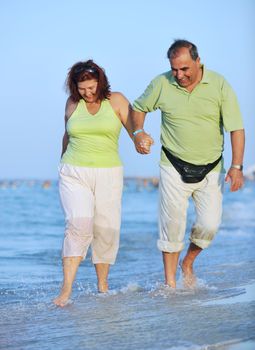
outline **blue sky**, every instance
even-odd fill
[[[105,69],[113,91],[122,91],[131,102],[140,95],[153,77],[169,69],[169,63],[166,57],[166,51],[175,38],[184,38],[194,42],[198,47],[201,60],[207,67],[220,73],[229,81],[237,94],[244,120],[246,132],[245,168],[255,164],[255,96],[252,84],[255,80],[254,60],[255,56],[255,0],[211,0],[181,1],[163,0],[151,1],[145,0],[113,1],[51,0],[36,1],[2,0],[0,5],[1,73],[0,100],[1,98],[0,178],[56,178],[64,126],[63,117],[66,98],[64,83],[68,69],[75,62],[92,58]],[[131,142],[123,129],[120,140],[120,152],[125,168],[125,175],[138,175],[143,176],[158,175],[158,167],[160,148],[159,136],[160,128],[160,112],[155,112],[147,115],[145,127],[155,140],[155,145],[150,156],[142,156],[136,153]],[[231,153],[228,134],[226,134],[225,158],[227,167],[231,160]]]

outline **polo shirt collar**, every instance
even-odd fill
[[[208,71],[205,66],[205,65],[202,64],[201,66],[203,70],[203,75],[201,80],[200,83],[206,83],[206,84],[210,82],[210,80],[209,76]]]

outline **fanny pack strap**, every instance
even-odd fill
[[[181,159],[174,156],[163,146],[162,147],[162,148],[166,156],[171,163],[180,174],[182,174],[181,169],[181,167],[190,166],[195,169],[199,170],[206,169],[206,174],[210,172],[219,162],[222,158],[222,153],[219,158],[212,163],[209,163],[205,165],[195,165],[191,163],[184,161]]]

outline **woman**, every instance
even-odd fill
[[[86,256],[89,245],[92,251],[92,261],[95,267],[98,283],[98,292],[108,292],[108,284],[107,280],[110,265],[114,264],[118,250],[119,244],[122,189],[123,185],[123,168],[118,152],[118,138],[123,124],[132,138],[132,129],[128,118],[129,106],[128,100],[119,92],[111,92],[109,83],[103,69],[91,60],[84,62],[78,62],[71,67],[66,82],[70,95],[66,103],[65,118],[66,131],[63,138],[62,155],[59,173],[59,187],[61,202],[65,213],[66,225],[62,254],[63,260],[63,285],[59,296],[53,300],[55,304],[62,307],[66,305],[71,294],[73,282],[80,263]]]

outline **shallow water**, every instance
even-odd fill
[[[59,292],[62,276],[60,254],[64,225],[63,215],[60,207],[56,181],[46,190],[39,181],[34,183],[25,181],[0,187],[1,220],[0,235],[1,252],[0,263],[0,349],[52,349],[61,350],[73,348],[80,349],[157,349],[194,350],[208,349],[236,350],[255,349],[255,256],[254,252],[255,216],[255,182],[247,182],[243,190],[237,193],[225,192],[223,221],[218,234],[212,245],[198,257],[195,268],[198,278],[197,287],[192,290],[184,289],[179,270],[176,292],[163,285],[163,270],[160,252],[156,249],[157,231],[157,207],[158,191],[153,186],[144,188],[132,182],[126,185],[123,197],[123,216],[120,249],[116,265],[112,267],[109,281],[111,289],[108,295],[97,294],[95,273],[89,258],[80,266],[71,302],[65,309],[59,309],[52,304],[51,300]],[[194,219],[194,208],[190,204],[186,238],[188,247],[188,232]]]

